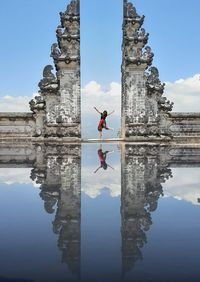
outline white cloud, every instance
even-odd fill
[[[173,169],[172,170],[173,178],[169,179],[164,185],[163,183],[163,188],[165,196],[172,197],[178,200],[184,200],[193,204],[194,205],[198,205],[198,200],[200,197],[200,168],[175,168]]]
[[[121,103],[121,84],[116,82],[111,82],[108,89],[105,91],[99,83],[95,81],[91,81],[81,89],[82,109],[82,114],[85,115],[92,112],[94,105],[101,110],[107,109],[109,111],[115,110],[115,115],[120,117]],[[200,111],[200,74],[197,74],[191,77],[184,79],[180,79],[174,82],[166,82],[165,91],[166,97],[175,103],[173,111]],[[20,112],[29,111],[29,101],[33,98],[29,96],[20,96],[16,97],[7,95],[0,98],[0,111],[4,112],[7,111]],[[38,93],[34,93],[33,96],[38,95]]]
[[[0,183],[3,183],[8,185],[17,184],[32,184],[33,186],[33,182],[30,178],[31,168],[0,168]]]
[[[114,132],[106,131],[103,133],[105,138],[110,138],[117,137],[118,130],[120,129],[121,101],[121,84],[116,82],[111,82],[109,86],[106,90],[96,81],[91,81],[81,89],[82,126],[82,132],[83,138],[95,138],[98,136],[97,125],[99,120],[99,116],[92,107],[96,106],[101,111],[105,109],[109,112],[115,110],[115,114],[108,118],[108,126],[114,128]],[[200,74],[197,74],[192,77],[184,79],[180,79],[174,82],[167,82],[165,89],[165,96],[170,100],[174,102],[174,106],[173,111],[178,112],[200,112]],[[0,98],[0,112],[29,112],[29,102],[32,97],[24,96],[12,97],[14,96],[5,96]],[[35,92],[33,96],[38,95]]]
[[[180,112],[200,112],[200,74],[197,74],[191,77],[184,79],[180,79],[174,82],[166,82],[165,91],[164,95],[170,100],[174,102],[174,106],[173,111]],[[82,111],[83,115],[90,113],[93,109],[93,106],[99,107],[100,110],[107,109],[110,111],[114,109],[116,110],[115,116],[120,116],[121,104],[121,84],[116,82],[111,83],[108,90],[103,90],[101,85],[94,81],[90,81],[82,90]]]
[[[101,85],[94,81],[90,81],[83,89],[82,87],[82,112],[83,114],[87,114],[90,112],[94,111],[93,108],[95,106],[101,111],[106,110],[110,111],[115,110],[115,114],[119,116],[120,115],[121,93],[121,85],[118,83],[114,82],[110,83],[109,89],[107,90],[103,90],[101,86]]]
[[[120,164],[114,166],[114,170],[110,169],[112,168],[107,168],[107,170],[99,169],[98,172],[94,173],[94,168],[92,167],[83,167],[82,170],[82,185],[81,190],[87,195],[92,198],[95,198],[100,195],[103,189],[106,188],[110,190],[110,194],[112,197],[116,197],[121,195],[121,168]]]
[[[94,113],[93,107],[95,106],[101,110],[107,109],[109,111],[116,110],[115,115],[111,118],[109,118],[109,122],[110,126],[116,128],[117,131],[120,127],[121,95],[121,87],[120,83],[112,82],[110,85],[108,90],[103,90],[101,85],[94,81],[90,81],[82,90],[82,106],[83,136],[88,138],[94,136],[98,134],[96,129],[98,120],[98,116]],[[178,112],[200,112],[200,74],[197,74],[191,77],[184,79],[180,79],[174,82],[167,82],[165,88],[165,96],[170,100],[174,102],[174,106],[173,111]],[[110,137],[110,132],[108,132],[109,137]],[[103,133],[107,135],[107,132]]]
[[[180,79],[172,83],[170,82],[166,82],[165,91],[165,96],[174,103],[173,111],[178,112],[200,112],[200,74],[197,74],[192,77],[191,77],[184,79]]]
[[[101,193],[104,188],[108,188],[110,191],[110,196],[115,197],[120,196],[121,192],[121,173],[120,175],[121,168],[119,163],[117,166],[116,164],[113,171],[110,167],[106,171],[101,169],[95,174],[92,167],[82,167],[82,185],[81,190],[87,195],[92,198],[96,198]],[[7,185],[18,184],[24,184],[28,185],[30,184],[37,188],[41,186],[31,180],[30,176],[31,172],[31,168],[0,168],[0,183],[3,183]]]
[[[175,168],[172,170],[173,174],[173,178],[166,181],[166,183],[162,184],[164,193],[164,197],[172,197],[178,200],[186,201],[194,205],[198,205],[198,200],[200,197],[200,168]],[[82,167],[82,191],[90,197],[95,198],[100,195],[104,188],[109,188],[111,197],[117,197],[121,195],[121,168],[120,164],[116,165],[114,171],[109,170],[105,171],[101,170],[95,174],[94,173],[91,167]]]
[[[165,197],[172,197],[178,200],[183,200],[188,202],[194,205],[198,205],[198,200],[200,197],[200,168],[172,168],[173,177],[162,184]],[[95,174],[94,172],[98,167],[98,162],[96,167],[92,166],[86,167],[82,167],[82,173],[81,190],[87,195],[91,198],[95,198],[100,195],[105,188],[109,189],[111,197],[117,197],[121,195],[121,164],[119,163],[114,165],[114,170],[107,168],[107,170],[100,169]],[[30,184],[35,187],[39,187],[40,185],[33,182],[30,178],[31,168],[0,168],[0,183],[3,183],[7,185],[18,184],[24,184],[28,185]]]
[[[115,130],[114,132],[108,131],[103,131],[103,136],[106,138],[112,138],[117,137],[117,134],[120,127],[121,95],[121,84],[114,82],[110,83],[109,89],[105,90],[102,89],[102,86],[95,81],[90,81],[82,90],[82,95],[81,99],[82,109],[82,132],[83,138],[97,138],[98,136],[97,125],[99,120],[99,116],[93,108],[95,106],[100,111],[106,110],[109,112],[115,110],[115,113],[109,117],[107,122],[108,126],[114,128]]]
[[[28,96],[20,96],[16,97],[12,96],[5,95],[7,96],[0,97],[0,112],[30,112],[29,103],[30,100],[36,95],[38,95],[38,93],[34,93],[32,97]]]

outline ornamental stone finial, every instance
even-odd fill
[[[52,73],[53,67],[52,65],[48,65],[44,67],[43,73],[43,77],[40,81],[38,85],[41,93],[47,93],[56,92],[58,87],[58,84],[56,76]]]
[[[128,2],[128,0],[123,0],[124,4],[124,7]]]
[[[78,0],[71,0],[70,4],[68,4],[66,11],[67,14],[70,15],[78,15],[80,12],[80,1]]]
[[[55,60],[59,58],[61,54],[61,51],[57,43],[53,43],[51,47],[51,52],[50,56]]]

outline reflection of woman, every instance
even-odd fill
[[[114,130],[111,128],[107,127],[106,122],[106,120],[107,116],[108,116],[114,113],[114,111],[112,111],[112,112],[108,114],[106,110],[105,109],[102,113],[95,107],[93,108],[101,115],[100,120],[98,126],[99,136],[101,140],[102,136],[102,131],[103,129],[110,130]]]
[[[101,168],[103,168],[105,170],[109,167],[113,169],[114,171],[114,168],[110,166],[110,165],[106,163],[106,158],[107,154],[112,152],[114,151],[107,151],[103,152],[102,149],[102,145],[100,145],[100,147],[98,151],[98,155],[100,163],[100,166],[93,172],[95,173]]]

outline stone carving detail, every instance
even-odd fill
[[[76,39],[72,39],[69,41],[67,40],[65,41],[62,39],[59,44],[60,45],[60,49],[57,43],[54,43],[51,48],[51,56],[54,60],[57,63],[59,59],[64,61],[67,65],[68,64],[73,61],[80,61],[80,53],[79,55],[80,49],[80,41]]]
[[[40,89],[39,91],[39,95],[37,96],[29,102],[30,108],[34,113],[36,113],[43,110],[43,112],[46,108],[46,99],[48,99],[48,94],[55,93],[57,93],[58,88],[58,84],[57,80],[55,76],[52,72],[53,68],[51,65],[46,65],[43,71],[43,77],[39,83],[38,85]]]
[[[174,103],[167,100],[167,98],[162,96],[164,89],[165,84],[164,83],[162,84],[159,78],[159,73],[157,68],[156,67],[152,67],[150,68],[149,69],[149,74],[147,74],[147,78],[146,82],[147,90],[148,90],[147,94],[153,96],[158,105],[158,109],[159,111],[163,111],[167,113],[173,109],[173,105]]]
[[[58,89],[58,84],[57,80],[55,76],[52,72],[54,66],[48,65],[44,68],[43,73],[43,78],[39,83],[38,85],[40,89],[40,93],[47,92],[56,92]]]
[[[140,47],[134,49],[134,48],[130,46],[130,48],[127,48],[126,53],[127,51],[127,55],[126,58],[127,64],[136,64],[137,66],[143,64],[151,65],[153,58],[154,54],[152,52],[150,47],[149,46],[145,47],[145,52],[142,52],[142,48],[138,48]]]
[[[148,69],[149,73],[147,76],[147,81],[146,83],[148,91],[148,94],[155,94],[153,93],[157,92],[161,94],[163,94],[165,84],[164,83],[162,84],[159,78],[159,73],[157,68],[156,67],[152,67]]]
[[[166,97],[161,97],[159,101],[158,102],[158,109],[164,112],[169,113],[167,112],[172,111],[174,103],[169,101]]]
[[[57,43],[53,43],[51,47],[51,55],[50,56],[55,60],[56,60],[61,56],[61,52],[59,48]]]
[[[144,16],[139,16],[133,4],[125,0],[124,1],[123,39],[122,52],[123,52],[122,65],[122,137],[129,140],[138,136],[146,138],[148,136],[155,136],[155,138],[159,138],[160,134],[160,123],[162,119],[162,115],[166,115],[172,110],[173,104],[164,97],[162,96],[164,91],[164,84],[162,84],[159,78],[159,73],[156,67],[151,67],[154,55],[150,47],[145,45],[148,43],[149,35],[142,26],[144,20]],[[164,135],[168,136],[168,131],[166,130]]]
[[[72,62],[77,63],[79,66],[80,60],[80,14],[79,16],[80,10],[80,5],[79,0],[72,0],[70,4],[67,7],[66,11],[60,13],[61,21],[61,25],[59,25],[56,31],[57,34],[58,44],[56,43],[53,44],[51,50],[51,57],[53,57],[56,67],[56,68],[59,72],[60,68],[60,62],[64,61],[66,64],[70,64]]]
[[[79,72],[73,72],[67,72],[63,73],[63,78],[60,84],[60,90],[61,96],[60,107],[59,122],[68,123],[79,123],[80,121],[80,108],[76,106],[80,103],[79,98],[80,87],[79,82],[79,76],[80,78]]]
[[[149,34],[145,32],[145,28],[141,28],[144,20],[144,16],[140,17],[137,13],[135,8],[132,3],[128,3],[127,1],[124,1],[124,22],[123,26],[124,36],[124,60],[125,60],[127,64],[137,64],[135,65],[145,64],[146,67],[151,64],[153,58],[153,54],[150,47],[149,46],[145,47],[145,51],[143,53],[142,49],[145,45],[147,43]]]
[[[44,110],[45,108],[45,102],[43,97],[41,96],[34,96],[36,97],[29,102],[30,108],[31,111],[35,113],[38,111]]]
[[[68,15],[73,16],[77,16],[79,15],[80,5],[80,1],[78,0],[73,0],[69,3],[71,4],[68,4],[66,11],[67,12],[62,13],[61,11],[60,15],[62,19],[63,18],[70,16]]]
[[[128,20],[133,22],[134,23],[139,24],[140,27],[142,25],[144,20],[144,16],[139,16],[136,11],[136,9],[133,5],[132,3],[128,2],[126,1],[128,0],[124,0],[124,17],[128,19]],[[137,26],[138,28],[138,25]]]
[[[143,42],[145,45],[148,41],[149,33],[146,33],[144,28],[142,28],[138,31],[137,32],[137,37],[134,38],[134,42],[137,43],[137,39],[139,42]]]
[[[49,124],[54,125],[52,124],[56,125],[57,118],[59,115],[59,106],[54,103],[54,102],[53,100],[50,104],[49,102],[48,109],[48,110],[46,114],[46,121],[49,126]]]
[[[141,60],[142,63],[148,63],[146,64],[151,65],[153,58],[154,55],[149,46],[147,46],[145,47],[145,51],[142,55]]]
[[[31,180],[35,182],[37,184],[43,184],[45,180],[46,174],[47,173],[43,170],[36,168],[35,168],[31,170],[31,174],[30,176]]]

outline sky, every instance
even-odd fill
[[[0,111],[13,111],[14,107],[18,111],[28,111],[27,103],[32,95],[38,91],[38,83],[42,77],[42,72],[45,65],[53,63],[50,53],[51,44],[57,41],[55,31],[59,22],[59,12],[65,10],[69,0],[1,0],[0,19],[0,34],[1,38],[0,55],[0,77],[1,81],[0,96]],[[145,15],[144,27],[150,35],[148,44],[154,53],[154,60],[153,65],[159,69],[161,81],[167,82],[165,91],[169,99],[175,102],[174,111],[200,111],[200,72],[199,68],[200,64],[199,48],[200,44],[199,30],[200,22],[199,14],[200,0],[133,0],[132,2],[140,15]],[[107,106],[108,110],[116,109],[116,117],[120,115],[121,54],[122,32],[122,0],[81,0],[81,76],[82,98],[82,112],[88,112],[88,107],[92,110],[92,105],[88,104],[91,98],[97,102],[97,106],[102,107]],[[87,116],[83,119],[86,123],[92,118]],[[90,95],[86,92],[89,87]],[[110,93],[114,93],[111,100]]]

